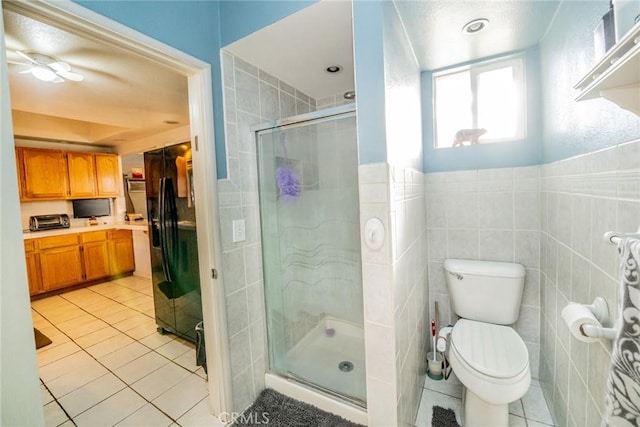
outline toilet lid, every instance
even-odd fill
[[[451,342],[458,354],[470,367],[483,374],[497,378],[510,378],[519,374],[527,367],[529,358],[528,351],[522,339],[511,327],[463,319],[459,319],[453,329]]]

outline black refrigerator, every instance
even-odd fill
[[[192,183],[191,152],[191,144],[187,142],[144,153],[147,206],[154,300],[156,321],[160,333],[169,332],[191,341],[196,341],[195,327],[202,319],[202,308],[199,275],[195,207],[195,201]]]

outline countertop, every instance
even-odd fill
[[[109,222],[101,222],[97,225],[87,226],[89,225],[73,225],[69,228],[57,229],[52,230],[31,232],[32,231],[27,230],[22,233],[25,240],[29,239],[54,236],[67,234],[78,233],[110,229],[120,229],[139,230],[144,231],[148,230],[148,221],[144,220],[145,221],[131,221]]]

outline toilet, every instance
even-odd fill
[[[527,392],[531,380],[528,349],[522,339],[511,326],[518,318],[524,283],[525,271],[523,265],[511,263],[452,259],[443,262],[452,310],[461,318],[455,324],[451,333],[448,357],[453,371],[464,386],[463,399],[463,423],[465,427],[508,427],[508,407],[510,403],[519,399]]]

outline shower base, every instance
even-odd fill
[[[366,387],[364,337],[363,328],[355,324],[326,316],[317,326],[306,334],[286,355],[286,365],[289,369],[285,376],[289,376],[291,380],[272,374],[266,373],[266,386],[291,397],[306,402],[355,422],[367,425],[367,413],[362,407],[366,399]]]

